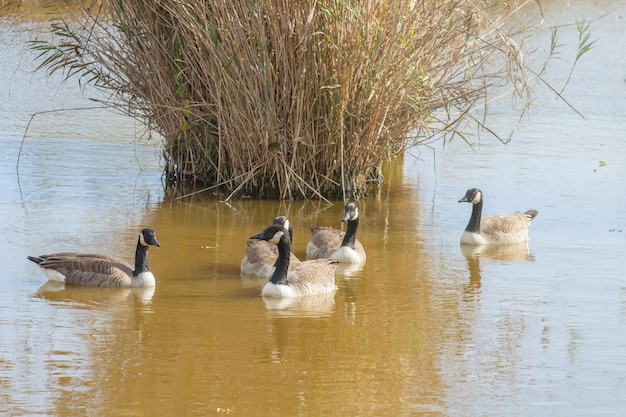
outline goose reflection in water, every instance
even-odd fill
[[[268,312],[268,316],[273,317],[313,317],[317,318],[332,315],[335,307],[335,292],[305,296],[303,297],[280,298],[274,297],[263,297],[264,303]]]
[[[347,278],[354,277],[360,275],[365,265],[365,261],[360,263],[339,263],[335,271],[336,276],[341,276]]]
[[[476,301],[479,299],[481,287],[481,271],[480,262],[497,262],[510,263],[527,261],[531,261],[535,258],[531,254],[528,246],[528,242],[520,242],[520,243],[497,245],[491,245],[475,246],[460,244],[461,250],[467,261],[469,274],[469,282],[464,288],[464,301]]]
[[[34,296],[51,301],[60,302],[71,302],[90,306],[99,305],[111,305],[134,304],[136,300],[144,306],[150,305],[155,292],[155,287],[121,288],[110,288],[67,286],[62,283],[50,280],[40,287]]]

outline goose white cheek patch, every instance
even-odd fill
[[[278,244],[278,243],[282,237],[283,236],[283,232],[281,231],[279,231],[275,233],[273,237],[269,240],[271,243]]]

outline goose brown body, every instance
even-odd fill
[[[359,215],[358,208],[355,203],[350,203],[345,206],[342,221],[348,223],[346,232],[327,226],[314,226],[310,228],[311,236],[306,248],[307,259],[323,259],[321,258],[336,260],[343,263],[360,263],[366,261],[366,254],[362,243],[356,238],[359,222]]]

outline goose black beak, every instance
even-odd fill
[[[251,236],[250,235],[250,239],[259,239],[259,240],[263,239],[263,232],[261,232],[255,235]]]

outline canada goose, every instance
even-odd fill
[[[38,264],[49,279],[71,285],[76,285],[96,287],[152,287],[156,285],[154,276],[149,269],[147,259],[147,253],[149,245],[160,246],[152,229],[143,229],[139,234],[135,257],[135,268],[126,262],[106,255],[65,252],[39,256],[39,257],[28,256],[28,259]]]
[[[248,241],[245,255],[241,262],[241,272],[248,275],[269,279],[275,270],[275,265],[278,258],[278,249],[276,245],[261,239],[260,241]],[[290,241],[292,240],[293,230],[289,221],[286,216],[277,216],[271,224],[281,226],[287,230],[289,234]],[[290,268],[294,268],[300,261],[293,253],[290,253]]]
[[[336,266],[335,262],[325,259],[302,261],[296,268],[289,270],[291,242],[287,230],[277,225],[271,225],[261,232],[249,238],[267,241],[277,246],[279,254],[274,272],[262,289],[262,295],[266,297],[296,297],[320,294],[336,291],[335,278],[334,274]]]
[[[366,261],[366,255],[362,244],[356,237],[359,221],[359,214],[357,206],[353,201],[345,206],[342,221],[348,223],[346,233],[328,226],[319,227],[313,226],[310,229],[312,235],[307,245],[306,250],[307,259],[319,259],[323,258],[336,260],[342,263],[360,263]]]
[[[529,210],[523,213],[519,212],[503,216],[489,216],[481,219],[482,208],[483,204],[483,195],[480,189],[476,188],[468,189],[463,198],[457,202],[467,202],[473,204],[472,213],[469,222],[461,237],[461,244],[476,245],[503,244],[523,242],[528,241],[528,229],[531,222],[538,213],[536,210]]]

